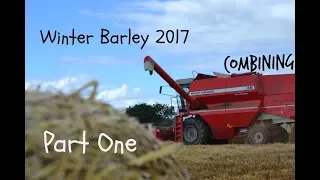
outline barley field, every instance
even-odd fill
[[[295,179],[295,153],[294,144],[275,144],[261,145],[231,144],[226,145],[207,145],[185,146],[176,154],[176,158],[182,163],[189,172],[191,179],[198,180],[212,179],[221,180],[263,180],[267,179],[280,180],[291,180]]]
[[[183,146],[175,155],[177,159],[188,171],[192,180],[272,180],[295,180],[295,132],[293,128],[289,135],[289,139],[290,143],[286,144],[277,144],[253,145],[245,144],[245,138],[239,139],[235,139],[230,141],[231,144],[221,145],[205,145]]]

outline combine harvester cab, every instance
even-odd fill
[[[198,74],[195,78],[191,78],[174,81],[151,57],[147,56],[144,60],[144,68],[150,72],[150,76],[154,70],[179,94],[178,101],[179,113],[175,118],[175,127],[174,129],[175,141],[182,141],[186,144],[206,144],[212,142],[227,142],[231,139],[243,135],[247,136],[248,143],[253,144],[264,144],[272,142],[279,142],[283,143],[288,142],[289,136],[285,125],[289,125],[295,122],[295,74],[269,75],[265,75],[254,73],[248,73],[227,75],[227,74],[214,73],[215,75]]]

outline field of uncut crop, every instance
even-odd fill
[[[191,179],[198,180],[212,179],[221,180],[263,180],[267,179],[280,180],[295,180],[295,144],[275,144],[261,145],[233,144],[229,144],[227,145],[209,145],[185,146],[175,155],[179,162],[185,166],[191,176]]]

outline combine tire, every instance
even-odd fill
[[[248,134],[248,143],[251,144],[265,144],[269,143],[270,136],[269,135],[269,131],[267,127],[265,126],[255,125],[251,127]]]
[[[184,144],[189,145],[201,144],[205,144],[207,143],[208,135],[208,130],[206,124],[201,120],[194,118],[189,118],[183,121],[183,140]]]
[[[287,131],[287,130],[280,126],[277,126],[276,130],[277,132],[275,136],[273,138],[273,142],[276,143],[288,143],[289,139],[289,135]]]

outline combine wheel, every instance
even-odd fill
[[[287,130],[280,126],[276,126],[275,131],[276,129],[276,135],[272,137],[274,138],[272,139],[274,143],[287,143],[289,140],[289,132],[288,134]]]
[[[248,143],[251,144],[266,144],[268,143],[270,138],[269,133],[268,127],[259,125],[255,125],[251,127],[248,134]]]
[[[207,143],[208,135],[208,130],[206,124],[201,120],[194,118],[189,118],[183,121],[183,138],[184,144],[189,145],[199,144],[203,144]]]

